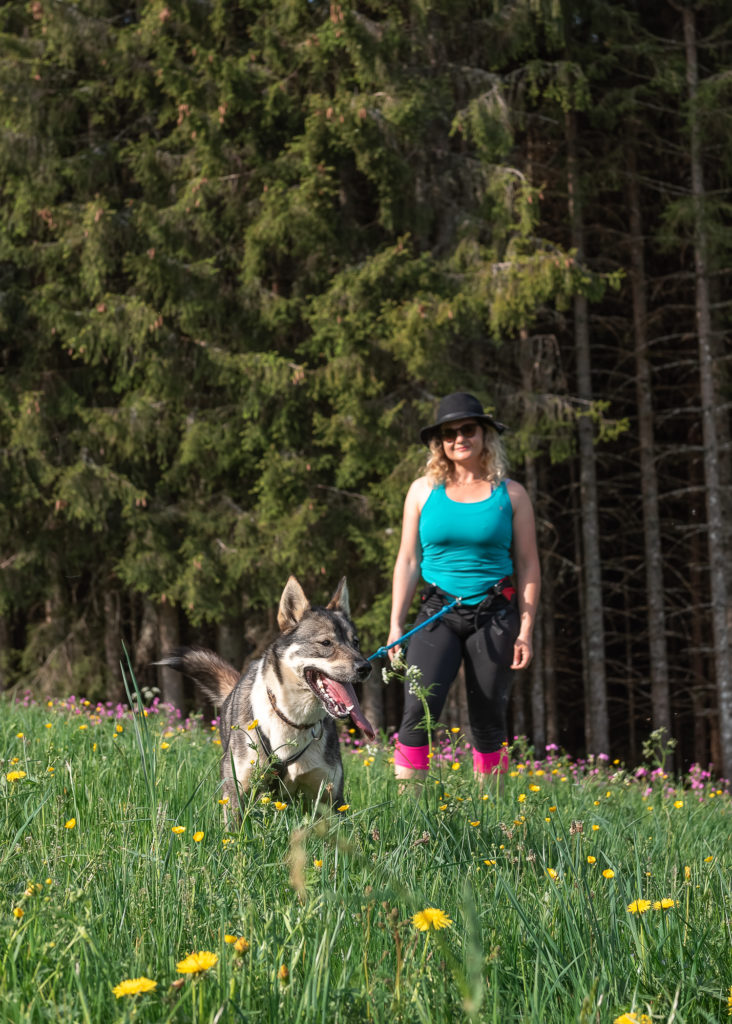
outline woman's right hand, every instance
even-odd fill
[[[401,638],[404,632],[403,627],[393,627],[392,625],[387,641],[387,646]],[[401,652],[401,647],[398,645],[389,649],[387,653],[390,661],[393,662],[395,658]]]

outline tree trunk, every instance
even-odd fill
[[[555,581],[550,560],[545,556],[542,560],[542,590],[541,594],[543,657],[546,734],[546,744],[558,745],[560,738],[559,714],[557,694],[555,631]]]
[[[122,656],[122,642],[120,616],[120,606],[119,593],[113,589],[112,584],[108,580],[103,595],[104,619],[104,643],[105,661],[107,672],[107,698],[116,701],[121,698],[123,689],[120,670],[120,660]]]
[[[138,634],[132,655],[133,670],[138,683],[153,686],[157,684],[157,675],[152,665],[155,659],[158,646],[158,629],[157,612],[155,606],[147,597],[142,597],[142,615]]]
[[[240,672],[245,661],[246,645],[242,623],[238,621],[226,621],[217,624],[216,635],[217,653]]]
[[[686,58],[686,76],[690,105],[690,149],[692,192],[694,204],[694,249],[696,284],[696,316],[698,340],[707,523],[708,556],[709,560],[713,646],[718,708],[721,755],[721,764],[717,766],[725,777],[732,775],[732,664],[729,651],[727,587],[725,561],[723,510],[719,468],[720,458],[715,416],[716,396],[712,347],[712,327],[708,259],[708,244],[703,217],[704,185],[699,121],[695,111],[698,85],[695,12],[689,7],[682,7]]]
[[[7,689],[9,680],[10,656],[10,632],[7,617],[0,615],[0,693]]]
[[[636,160],[635,133],[632,129],[627,152],[630,235],[631,290],[632,298],[640,463],[640,482],[643,518],[646,587],[648,615],[652,725],[654,730],[664,728],[667,739],[671,737],[671,717],[664,600],[663,561],[656,464],[654,446],[654,422],[651,369],[648,348],[647,319],[647,299],[640,192]]]
[[[589,734],[586,738],[588,754],[609,753],[609,736],[607,706],[605,649],[597,481],[592,419],[582,414],[578,420],[578,437],[583,568],[582,577],[584,596],[584,631],[587,655],[587,673],[585,679],[585,696]],[[568,202],[572,244],[580,264],[584,258],[584,230],[582,217],[575,114],[570,110],[566,115]],[[585,296],[576,295],[574,299],[574,329],[578,396],[589,409],[592,395],[588,303]]]
[[[544,636],[542,611],[541,606],[537,609],[533,640],[533,659],[529,670],[531,718],[531,740],[536,756],[541,759],[544,755],[547,740],[546,735],[544,680]],[[538,486],[536,462],[532,455],[527,455],[525,461],[526,487],[534,509],[538,507]]]
[[[384,688],[379,665],[373,668],[369,677],[363,682],[361,692],[361,705],[365,716],[377,733],[385,727],[384,698]]]
[[[158,658],[162,657],[167,653],[179,646],[179,625],[177,609],[167,601],[157,606],[158,642]],[[183,677],[177,672],[166,666],[158,666],[158,678],[161,695],[163,701],[179,709],[183,709],[184,703]]]

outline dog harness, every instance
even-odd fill
[[[253,730],[258,739],[265,757],[269,763],[270,770],[279,778],[283,778],[286,768],[300,759],[313,743],[323,735],[323,720],[321,719],[312,724],[300,724],[292,722],[277,706],[274,696],[267,687],[267,694],[274,712],[285,723],[299,730],[311,729],[311,738],[304,747],[288,758],[282,758],[274,751],[268,738],[257,724]]]

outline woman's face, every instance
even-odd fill
[[[440,431],[440,436],[446,457],[453,462],[461,463],[482,452],[484,444],[484,434],[482,426],[474,419],[465,419],[444,425]]]

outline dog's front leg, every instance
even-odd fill
[[[224,820],[227,827],[240,828],[242,819],[241,808],[241,802],[251,787],[252,778],[257,762],[257,755],[247,743],[245,750],[237,750],[231,747],[222,761],[221,770],[223,783],[222,788],[224,802]]]

